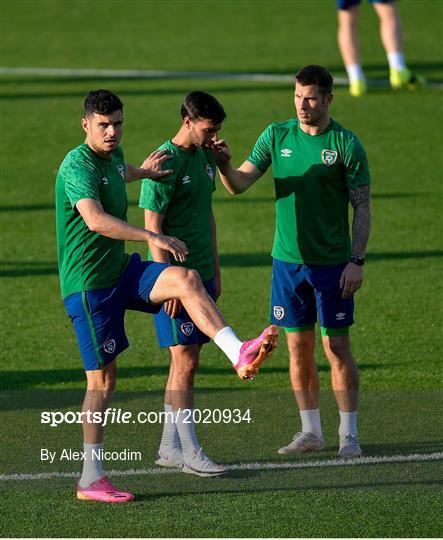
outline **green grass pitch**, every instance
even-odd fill
[[[132,489],[138,497],[133,504],[111,506],[76,502],[74,477],[35,480],[0,480],[0,535],[61,537],[335,537],[441,537],[441,460],[308,467],[315,461],[330,462],[336,459],[338,415],[330,389],[330,372],[320,347],[317,354],[322,389],[321,404],[327,447],[325,452],[293,458],[277,457],[276,448],[287,443],[298,428],[298,417],[289,387],[285,340],[252,383],[242,383],[214,344],[205,347],[196,379],[196,407],[251,410],[250,424],[201,424],[197,428],[204,450],[215,459],[230,465],[261,463],[262,468],[234,468],[226,478],[208,479],[151,471],[162,427],[157,424],[111,425],[106,435],[107,449],[141,451],[141,462],[109,462],[111,469],[147,469],[146,474],[115,477],[117,485]],[[232,145],[236,165],[243,161],[265,125],[294,115],[291,86],[285,82],[239,81],[208,79],[160,80],[3,75],[1,81],[1,265],[1,411],[0,474],[80,471],[80,464],[59,461],[51,465],[40,460],[40,448],[81,450],[80,427],[72,424],[53,428],[40,423],[40,412],[80,410],[85,379],[74,335],[60,299],[55,246],[54,179],[61,159],[82,140],[80,119],[83,96],[92,88],[107,87],[120,95],[125,103],[125,131],[122,144],[128,161],[136,163],[178,129],[180,102],[188,91],[199,88],[215,94],[229,112],[222,134]],[[442,89],[443,77],[441,1],[399,1],[404,27],[406,57],[412,68],[437,84],[416,92],[395,92],[377,85],[363,99],[352,99],[344,87],[336,87],[331,115],[358,134],[367,149],[373,181],[373,228],[368,248],[365,284],[357,296],[356,323],[351,335],[361,374],[360,436],[365,455],[374,460],[381,456],[426,455],[441,452],[442,262]],[[335,4],[334,0],[296,1],[123,1],[88,3],[77,1],[2,1],[1,66],[291,73],[306,63],[324,63],[336,76],[345,76],[336,44]],[[220,307],[241,337],[252,337],[267,321],[274,217],[272,176],[268,173],[245,195],[232,198],[218,185],[214,200],[223,283]],[[168,366],[168,355],[158,349],[152,320],[138,313],[128,313],[126,322],[131,348],[120,357],[118,389],[112,405],[128,411],[160,411]],[[387,69],[373,9],[363,1],[361,8],[362,53],[369,79],[387,79]],[[142,225],[137,184],[129,185],[129,222]],[[299,468],[271,468],[268,464],[297,463]],[[144,246],[128,243],[128,251],[145,251]]]

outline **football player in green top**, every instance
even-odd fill
[[[189,313],[198,328],[215,341],[231,361],[240,378],[250,378],[258,369],[258,365],[274,348],[277,336],[275,326],[268,327],[258,338],[242,343],[227,324],[203,286],[198,272],[166,263],[142,261],[138,254],[126,255],[124,240],[146,242],[173,255],[175,261],[184,262],[189,251],[181,240],[128,224],[126,217],[127,207],[126,182],[148,177],[159,179],[174,172],[165,163],[170,157],[166,151],[155,151],[139,168],[125,162],[120,144],[123,120],[123,104],[115,94],[106,90],[97,90],[89,93],[85,101],[85,113],[81,124],[86,134],[86,142],[68,153],[59,169],[56,182],[56,210],[58,257],[62,297],[69,317],[75,330],[86,373],[87,390],[83,406],[83,431],[84,435],[83,472],[77,487],[77,499],[119,503],[133,500],[133,494],[116,489],[104,475],[102,466],[103,430],[103,415],[109,404],[116,382],[116,357],[129,346],[124,327],[124,316],[127,309],[156,314],[163,303],[173,298],[179,300]]]
[[[324,349],[331,366],[332,384],[340,414],[339,436],[340,440],[339,456],[346,458],[359,456],[361,452],[357,437],[358,369],[350,349],[349,328],[353,323],[353,295],[362,284],[364,258],[370,227],[370,179],[365,151],[355,134],[344,128],[329,116],[329,110],[333,97],[332,92],[333,78],[322,66],[312,65],[303,68],[295,76],[295,106],[298,118],[272,124],[260,135],[248,159],[237,170],[231,166],[231,151],[224,140],[215,141],[212,146],[223,183],[231,193],[238,194],[249,188],[272,165],[276,197],[276,227],[272,254],[274,258],[271,301],[271,321],[285,327],[290,357],[290,378],[300,412],[302,428],[289,445],[279,449],[280,455],[322,449],[325,445],[319,414],[319,380],[314,358],[315,335],[314,324],[319,319]],[[352,243],[349,235],[348,217],[349,201],[353,209]]]
[[[216,166],[213,154],[208,146],[220,130],[226,115],[222,106],[213,96],[201,91],[194,91],[187,95],[181,107],[182,124],[174,137],[160,146],[159,151],[166,151],[172,156],[166,167],[173,169],[173,173],[163,178],[161,182],[147,179],[142,182],[139,206],[145,209],[145,227],[157,233],[178,236],[188,247],[186,262],[172,261],[176,265],[180,265],[197,270],[208,293],[215,302],[221,292],[220,271],[217,252],[215,219],[212,210],[212,195],[215,190],[215,176]],[[183,471],[206,476],[226,472],[225,468],[216,464],[201,451],[201,446],[196,436],[193,418],[194,396],[194,376],[198,365],[202,345],[209,342],[208,336],[200,332],[177,298],[165,303],[162,309],[154,318],[160,347],[169,347],[171,363],[165,394],[165,411],[174,411],[175,422],[165,422],[156,464],[168,467],[182,467]],[[150,258],[158,262],[171,262],[169,252],[150,243]]]

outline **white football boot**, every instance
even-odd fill
[[[160,448],[157,453],[157,458],[155,462],[158,465],[164,467],[181,469],[183,462],[183,455],[181,449],[164,450]]]
[[[358,440],[356,435],[348,434],[340,438],[339,456],[345,459],[348,459],[362,456],[362,451],[359,445]]]
[[[203,452],[201,447],[199,451],[194,450],[190,457],[183,455],[183,463],[182,472],[190,474],[198,475],[203,477],[207,477],[221,475],[227,473],[228,469],[221,465],[216,464],[207,456]]]
[[[283,455],[295,453],[299,453],[313,451],[319,451],[325,448],[325,441],[323,435],[319,437],[312,433],[304,432],[299,432],[294,435],[291,443],[284,447],[278,448],[278,454]]]

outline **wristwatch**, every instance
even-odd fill
[[[365,259],[364,257],[356,256],[352,256],[349,258],[349,262],[351,262],[359,266],[363,266],[365,263]]]

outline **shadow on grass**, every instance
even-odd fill
[[[2,378],[0,384],[0,390],[21,390],[28,389],[36,392],[52,385],[60,385],[69,383],[86,381],[84,370],[80,369],[55,369],[20,371],[1,371]],[[162,375],[166,378],[169,372],[169,365],[165,363],[164,365],[158,365],[134,367],[119,367],[117,378],[118,380]],[[198,375],[234,375],[232,370],[226,363],[226,367],[199,366],[198,371]],[[392,368],[394,364],[362,363],[358,365],[360,370],[376,370]],[[288,373],[288,367],[268,367],[266,366],[261,369],[262,374]],[[317,366],[319,372],[330,372],[329,365],[321,364]],[[197,392],[206,392],[219,391],[218,389],[203,389],[199,388]],[[221,392],[227,388],[220,388]],[[62,393],[63,389],[56,389]]]
[[[0,213],[17,212],[53,211],[55,211],[55,204],[48,203],[32,204],[22,203],[24,204],[2,205],[0,207]],[[240,203],[247,204],[258,204],[276,201],[274,196],[261,197],[237,196],[216,197],[212,200],[214,204],[224,204],[231,203],[236,204]],[[425,192],[394,192],[392,193],[374,193],[370,196],[375,199],[415,198],[414,197],[428,196],[433,194]],[[133,207],[138,207],[138,201],[128,201],[128,206]]]
[[[18,277],[33,276],[58,275],[58,268],[56,263],[40,261],[33,262],[19,261],[0,261],[0,265],[9,266],[12,268],[0,269],[0,277]],[[221,267],[235,268],[262,267],[272,267],[272,258],[270,254],[266,253],[233,253],[229,254],[220,254],[219,257]],[[443,256],[443,250],[430,250],[428,251],[386,252],[369,252],[367,255],[367,260],[370,265],[373,262],[395,260],[420,259],[429,258],[438,258]]]
[[[381,480],[377,482],[372,481],[368,482],[363,481],[356,483],[357,482],[331,484],[330,479],[327,479],[324,484],[311,484],[309,482],[302,486],[298,486],[293,484],[285,487],[259,487],[255,485],[248,487],[240,487],[237,489],[224,489],[220,487],[206,487],[201,489],[191,490],[179,490],[175,491],[150,493],[151,494],[136,493],[136,498],[133,504],[148,500],[157,500],[164,497],[172,497],[195,496],[212,493],[222,494],[257,493],[274,493],[297,492],[325,491],[344,490],[358,490],[376,488],[387,488],[419,486],[433,486],[437,487],[442,485],[442,481],[428,479],[418,480],[392,481],[387,481]]]
[[[85,396],[86,383],[84,389],[38,389],[40,388],[27,389],[1,390],[0,395],[0,408],[1,412],[12,411],[39,410],[61,410],[74,407],[76,410],[80,408]],[[132,407],[138,408],[141,400],[146,407],[152,407],[152,410],[163,410],[164,389],[153,390],[145,389],[147,390],[127,391],[120,391],[116,392],[112,399],[110,407],[123,407],[127,410],[131,410]],[[233,387],[211,388],[202,387],[196,389],[196,395],[201,396],[219,394],[232,394],[239,391],[239,387]]]

